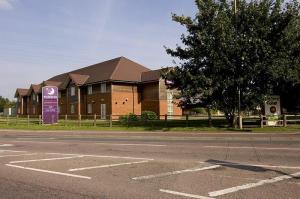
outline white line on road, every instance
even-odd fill
[[[78,171],[87,170],[101,168],[106,168],[120,166],[126,165],[137,164],[146,163],[150,161],[147,160],[145,161],[132,162],[122,163],[114,164],[106,165],[96,166],[86,167],[80,168],[70,169],[67,171]]]
[[[121,146],[142,146],[157,147],[164,147],[168,145],[149,144],[135,144],[119,143],[95,143],[101,145],[106,145]]]
[[[261,180],[255,183],[250,183],[239,186],[229,188],[217,191],[210,192],[209,195],[211,197],[215,197],[223,195],[230,193],[236,192],[242,190],[248,189],[260,186],[267,184],[275,183],[281,181],[288,179],[292,179],[291,178],[300,176],[300,172],[299,172],[292,174],[288,175],[284,175],[276,177],[271,179]]]
[[[11,164],[20,163],[34,162],[45,161],[59,160],[63,160],[77,158],[81,158],[85,156],[74,156],[72,157],[68,157],[54,158],[40,159],[26,160],[18,161],[14,161],[10,162]]]
[[[6,166],[17,168],[28,170],[41,172],[53,174],[65,176],[80,178],[85,179],[89,179],[90,181],[91,177],[78,175],[77,175],[66,173],[59,172],[47,170],[38,169],[29,167],[17,166],[19,165],[6,164]]]
[[[93,155],[77,154],[73,154],[57,153],[47,153],[45,154],[56,155],[72,155],[76,156],[91,157],[106,158],[112,158],[127,159],[145,160],[153,161],[152,160],[154,159],[144,158],[131,157],[121,156],[113,156],[97,155]]]
[[[200,171],[208,170],[213,169],[220,167],[220,165],[214,165],[212,166],[205,167],[199,168],[195,168],[182,170],[169,172],[157,174],[145,176],[135,177],[131,179],[135,180],[139,180],[150,179],[159,177],[163,177],[167,176],[180,174],[184,173]]]
[[[32,153],[30,154],[25,154],[11,155],[6,155],[0,156],[0,158],[7,157],[13,157],[24,156],[35,155],[38,153]]]
[[[254,164],[242,163],[238,163],[216,162],[199,162],[202,163],[208,163],[217,165],[226,166],[244,166],[255,167],[272,168],[290,169],[300,169],[300,167],[294,166],[277,165],[266,165]]]
[[[15,146],[13,144],[1,144],[0,147],[4,147]]]
[[[296,151],[300,151],[300,148],[283,148],[281,147],[277,148],[261,147],[253,147],[239,146],[235,147],[221,146],[201,146],[204,148],[214,148],[227,149],[225,148],[234,149],[251,149],[256,148],[254,149],[269,150],[287,150]]]
[[[29,139],[36,140],[43,140],[41,139],[46,140],[53,140],[57,138],[42,138],[44,137],[35,138],[27,137],[29,138],[24,137],[22,138],[15,138],[18,140],[31,140]]]
[[[170,190],[160,189],[160,193],[161,192],[167,193],[175,195],[183,196],[191,198],[202,199],[212,199],[214,198],[208,197],[197,195],[191,194],[180,192],[172,191]]]
[[[8,150],[0,150],[0,152],[13,152],[17,153],[28,152],[26,151],[22,151]]]

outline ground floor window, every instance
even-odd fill
[[[88,114],[92,114],[92,104],[88,104],[87,109]]]
[[[71,104],[71,109],[70,107],[71,114],[74,114],[75,112],[75,105],[73,104]]]

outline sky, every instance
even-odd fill
[[[16,88],[29,88],[30,84],[40,83],[55,75],[118,57],[124,56],[151,69],[156,69],[172,65],[173,58],[165,52],[164,46],[173,48],[180,43],[180,35],[185,32],[185,28],[170,19],[172,13],[194,16],[196,11],[194,0],[50,0],[0,0],[0,95],[8,98],[13,99]]]

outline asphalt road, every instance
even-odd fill
[[[119,198],[123,199],[146,198],[198,198],[202,199],[215,198],[300,198],[300,133],[287,134],[217,133],[175,133],[157,132],[149,133],[137,132],[133,133],[123,132],[56,132],[0,131],[0,198],[10,199],[27,198],[93,198],[102,199]]]

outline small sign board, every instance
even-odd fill
[[[42,88],[42,115],[43,123],[46,124],[54,124],[58,122],[58,88],[54,86],[47,86]]]
[[[265,102],[265,114],[268,119],[267,124],[267,125],[271,126],[275,126],[278,123],[279,117],[281,114],[280,97],[281,96],[272,95],[274,96],[269,96]]]

